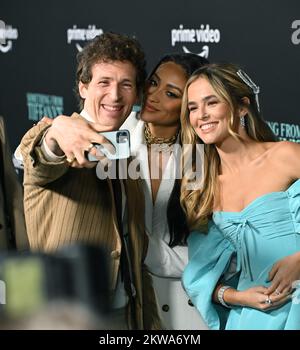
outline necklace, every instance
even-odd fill
[[[167,152],[172,151],[174,143],[175,143],[179,132],[179,129],[176,133],[176,134],[168,138],[160,137],[153,136],[150,130],[149,125],[145,122],[144,135],[147,146],[151,146],[151,149],[154,149],[159,152]]]

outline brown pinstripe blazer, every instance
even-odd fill
[[[70,168],[65,160],[58,163],[51,163],[44,158],[39,145],[41,139],[48,125],[40,123],[28,131],[22,139],[20,148],[24,161],[24,203],[26,223],[30,245],[33,250],[53,251],[61,246],[74,242],[78,242],[101,245],[107,248],[111,254],[111,289],[115,288],[120,261],[121,243],[119,236],[111,182],[107,180],[100,180],[96,177],[95,169],[80,169]],[[126,180],[125,185],[128,208],[129,246],[136,291],[135,304],[138,329],[160,329],[160,323],[151,278],[143,262],[146,254],[147,246],[147,237],[144,230],[144,213],[142,193],[138,181]]]
[[[3,118],[0,116],[0,165],[1,169],[0,176],[1,185],[0,186],[0,250],[6,250],[11,247],[10,236],[12,234],[15,240],[17,250],[25,250],[29,248],[25,225],[23,206],[23,198],[22,187],[18,180],[11,158],[11,154],[8,142]]]

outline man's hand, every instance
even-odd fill
[[[92,123],[85,120],[85,119],[78,115],[73,114],[72,118],[62,115],[55,118],[45,137],[45,141],[50,150],[55,154],[59,156],[65,155],[71,167],[91,167],[95,166],[95,162],[89,162],[85,156],[85,152],[93,151],[92,150],[93,143],[97,143],[104,144],[108,142],[105,137],[99,134],[102,128],[98,123]]]

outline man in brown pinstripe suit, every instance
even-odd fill
[[[78,54],[77,81],[78,91],[83,109],[80,114],[74,113],[71,117],[61,116],[55,118],[52,124],[40,123],[29,130],[23,138],[20,147],[24,163],[24,199],[26,223],[31,250],[53,251],[61,246],[75,242],[101,245],[107,248],[111,257],[111,288],[113,297],[114,309],[124,319],[125,329],[158,329],[160,325],[151,279],[144,264],[147,247],[147,240],[144,230],[144,213],[142,193],[137,180],[116,181],[119,191],[111,179],[99,180],[96,176],[92,163],[87,161],[85,154],[88,151],[94,152],[93,143],[104,143],[105,138],[97,132],[118,129],[130,113],[133,105],[138,99],[143,87],[145,75],[145,60],[143,51],[137,41],[124,35],[106,33],[97,37]]]

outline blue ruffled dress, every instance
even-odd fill
[[[295,182],[285,191],[268,193],[256,199],[240,212],[214,212],[207,235],[200,232],[192,232],[188,240],[189,252],[189,262],[183,274],[183,284],[191,299],[211,329],[221,329],[219,309],[223,308],[212,302],[212,294],[215,287],[221,277],[228,268],[233,254],[237,254],[237,271],[240,272],[236,288],[242,290],[259,285],[269,286],[268,274],[273,264],[284,257],[300,251],[300,179]],[[230,310],[226,322],[225,329],[237,330],[252,329],[269,330],[300,329],[300,300],[299,289],[295,290],[293,298],[280,308],[265,312],[246,307],[235,307]]]

